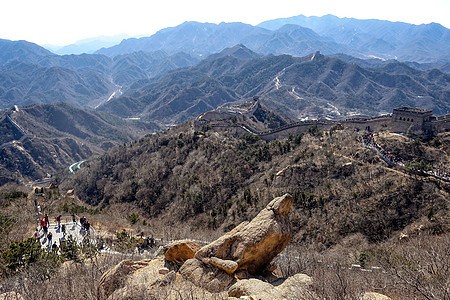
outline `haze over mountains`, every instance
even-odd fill
[[[97,53],[113,56],[138,50],[149,51],[163,50],[169,53],[181,51],[196,55],[203,56],[218,52],[225,48],[241,43],[253,51],[265,54],[290,54],[296,56],[303,56],[318,50],[327,55],[338,53],[343,53],[362,58],[379,57],[383,59],[397,59],[401,61],[430,62],[448,62],[450,55],[450,30],[436,23],[415,25],[405,23],[376,20],[363,20],[340,18],[330,15],[319,17],[305,17],[301,15],[292,18],[267,21],[255,26],[242,23],[222,23],[218,24],[191,22],[186,22],[178,26],[164,29],[149,37],[127,39],[122,41],[119,45],[97,51]]]
[[[374,56],[386,59],[397,59],[401,61],[431,62],[440,61],[448,62],[450,55],[450,30],[436,23],[417,25],[399,22],[393,22],[378,20],[360,20],[352,18],[341,18],[331,15],[326,15],[322,17],[307,17],[300,15],[294,17],[278,19],[263,22],[257,26],[272,30],[277,30],[288,24],[293,24],[311,29],[318,34],[322,36],[332,37],[335,42],[348,47],[363,57],[369,57]]]
[[[62,46],[48,45],[44,45],[44,47],[53,52],[60,55],[76,54],[76,55],[85,53],[87,54],[91,54],[101,48],[106,47],[110,47],[115,45],[119,43],[124,39],[131,37],[126,34],[121,34],[114,36],[103,36],[91,38],[84,39],[68,45]]]

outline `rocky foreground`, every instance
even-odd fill
[[[272,264],[272,260],[286,247],[292,237],[291,226],[288,215],[292,205],[292,197],[287,194],[272,200],[251,222],[243,222],[235,228],[215,241],[201,248],[192,241],[177,241],[164,247],[165,255],[151,260],[133,261],[129,260],[123,261],[105,273],[102,277],[98,286],[100,299],[177,299],[187,295],[196,299],[319,299],[312,289],[312,278],[304,274],[297,274],[288,278],[280,278],[276,265]],[[365,293],[361,299],[390,299],[386,296],[374,293]]]

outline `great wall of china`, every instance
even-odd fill
[[[374,131],[387,130],[394,133],[411,134],[415,136],[427,136],[435,134],[439,132],[450,131],[450,114],[442,116],[434,116],[432,110],[406,107],[395,108],[391,114],[379,116],[371,118],[357,118],[337,120],[315,120],[303,121],[292,123],[267,131],[258,131],[243,122],[238,120],[237,116],[250,117],[260,106],[259,99],[246,109],[231,106],[227,107],[220,107],[215,110],[201,114],[194,122],[195,129],[199,129],[203,126],[208,125],[213,131],[225,131],[234,133],[239,135],[249,132],[259,136],[263,140],[269,141],[286,138],[292,135],[307,132],[311,126],[316,126],[321,130],[328,130],[336,126],[351,128],[359,130],[365,130]]]

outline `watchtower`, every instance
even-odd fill
[[[408,132],[420,135],[427,134],[431,133],[432,129],[431,125],[431,121],[433,113],[431,109],[424,109],[408,107],[401,107],[397,108],[394,108],[392,116],[392,131],[397,132],[404,133],[408,133]]]

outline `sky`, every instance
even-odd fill
[[[82,39],[99,36],[111,36],[125,33],[131,36],[148,36],[163,28],[176,26],[185,21],[193,21],[217,23],[224,22],[241,22],[256,25],[262,21],[299,15],[316,16],[331,14],[341,17],[351,17],[359,19],[378,19],[419,24],[436,22],[450,29],[450,0],[377,0],[373,1],[359,0],[269,0],[223,0],[219,1],[211,0],[162,0],[158,1],[148,0],[1,0],[0,5],[1,14],[0,21],[0,39],[25,40],[42,45],[66,45]]]

